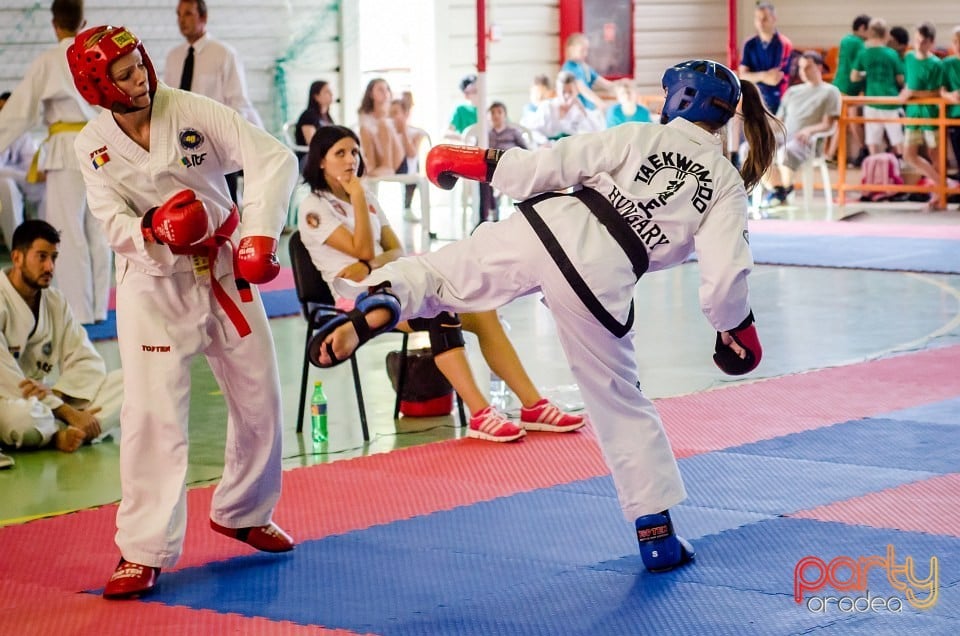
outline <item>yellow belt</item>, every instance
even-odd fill
[[[68,132],[80,132],[86,124],[86,122],[68,122],[58,121],[50,125],[48,129],[48,135],[44,142],[48,141],[53,135]],[[40,150],[38,149],[33,158],[26,177],[27,183],[42,183],[45,179],[45,173],[39,170],[38,166],[40,155]]]

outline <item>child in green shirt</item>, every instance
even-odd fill
[[[941,91],[944,98],[951,102],[947,109],[947,117],[956,120],[960,120],[960,25],[953,30],[953,49],[958,53],[942,60],[943,85]],[[960,125],[948,126],[948,134],[956,162],[960,167]]]
[[[886,45],[888,33],[887,21],[875,17],[870,23],[868,28],[869,36],[862,51],[857,56],[849,78],[854,82],[864,80],[864,95],[870,97],[898,97],[904,74],[903,64],[895,51]],[[898,156],[902,154],[903,128],[899,122],[874,121],[865,123],[865,140],[871,154],[884,152],[883,137],[885,131],[890,145]],[[895,104],[864,105],[864,117],[882,119],[897,119],[901,114],[900,107]]]
[[[942,84],[942,70],[939,58],[932,53],[935,40],[935,28],[930,22],[923,22],[914,31],[914,43],[915,49],[907,52],[904,59],[905,85],[900,94],[903,99],[939,97]],[[907,123],[906,127],[904,160],[918,170],[933,183],[939,183],[940,176],[938,167],[930,160],[935,156],[938,143],[937,126],[930,124],[915,124]],[[907,103],[906,110],[906,117],[938,117],[939,107],[935,105],[921,105]],[[944,209],[945,203],[934,192],[927,207],[929,210]],[[922,150],[925,145],[927,156]]]

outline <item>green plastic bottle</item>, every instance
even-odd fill
[[[315,446],[327,441],[328,437],[327,406],[327,400],[322,388],[322,381],[316,381],[314,390],[311,400],[311,426],[312,440]]]

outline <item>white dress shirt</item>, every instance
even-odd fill
[[[210,98],[232,108],[241,114],[249,122],[262,128],[263,123],[248,97],[244,76],[244,68],[235,50],[228,45],[205,34],[193,44],[195,58],[191,91]],[[168,86],[179,87],[183,66],[190,44],[184,42],[171,50],[167,56],[163,79]]]

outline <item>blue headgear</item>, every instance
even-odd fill
[[[662,79],[662,86],[666,91],[665,103],[661,115],[661,123],[666,123],[678,116],[693,122],[702,122],[718,128],[724,125],[733,115],[741,96],[741,89],[739,79],[730,69],[720,63],[709,60],[690,60],[678,64],[666,70]]]

